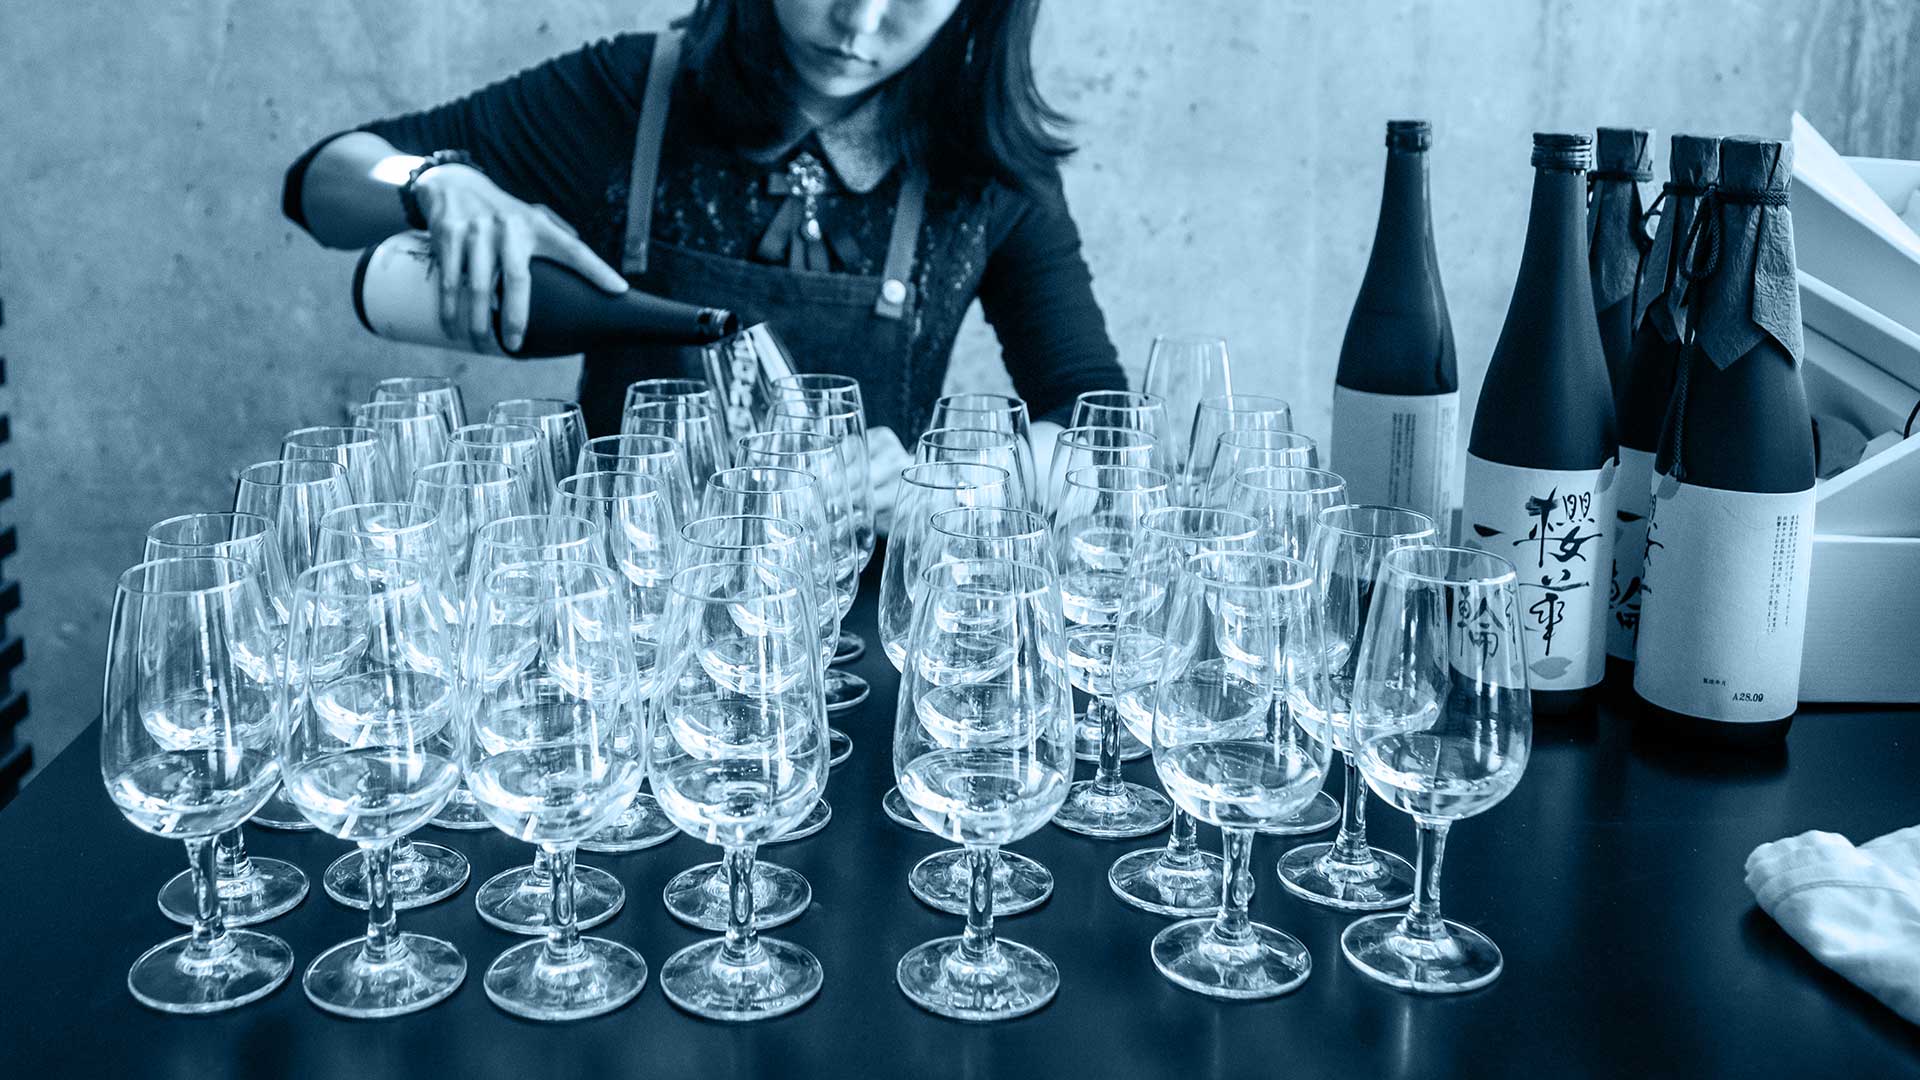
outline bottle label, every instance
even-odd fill
[[[1550,470],[1518,467],[1489,462],[1469,452],[1465,472],[1465,503],[1462,516],[1462,543],[1508,558],[1518,570],[1518,611],[1526,649],[1529,685],[1536,690],[1577,690],[1597,684],[1604,674],[1607,597],[1612,563],[1614,462],[1589,470]]]
[[[1451,513],[1454,501],[1453,477],[1456,458],[1459,405],[1459,393],[1399,395],[1364,392],[1336,385],[1333,397],[1331,467],[1345,478],[1351,503],[1391,505],[1414,509],[1444,523]]]
[[[1635,659],[1635,643],[1643,592],[1642,577],[1647,531],[1647,518],[1651,514],[1654,453],[1622,446],[1619,451],[1619,467],[1615,487],[1615,522],[1612,561],[1612,582],[1607,630],[1607,653],[1629,662]]]
[[[1635,689],[1649,703],[1684,715],[1731,723],[1776,721],[1791,715],[1797,706],[1815,511],[1815,490],[1790,493],[1748,493],[1677,483],[1663,476],[1648,523]]]
[[[464,338],[457,340],[447,337],[439,322],[440,271],[431,254],[430,238],[424,232],[397,234],[377,246],[368,262],[361,286],[361,302],[366,322],[375,334],[396,341],[470,351],[473,346]]]

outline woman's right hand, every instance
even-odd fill
[[[571,268],[611,295],[626,292],[628,284],[621,274],[601,259],[561,217],[545,206],[526,203],[508,194],[478,169],[452,163],[426,170],[414,187],[420,207],[428,223],[434,260],[440,271],[440,322],[449,337],[467,336],[477,351],[499,353],[492,328],[495,282],[500,282],[500,341],[510,351],[520,348],[529,316],[530,262],[537,255]]]

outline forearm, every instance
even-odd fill
[[[399,190],[421,158],[400,152],[384,138],[362,130],[341,135],[324,144],[305,164],[289,173],[286,200],[290,215],[295,207],[310,234],[321,244],[329,248],[348,249],[367,247],[409,227],[399,197]]]

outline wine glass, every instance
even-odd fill
[[[623,402],[623,416],[627,409],[639,404],[664,401],[692,401],[710,409],[717,419],[719,436],[722,446],[727,446],[746,430],[733,430],[719,396],[704,379],[667,377],[638,380],[628,385]]]
[[[497,425],[522,425],[538,430],[548,458],[548,474],[556,483],[575,471],[578,457],[586,441],[585,421],[580,406],[574,401],[552,398],[523,398],[498,401],[488,410],[487,423]]]
[[[450,600],[462,606],[470,590],[473,549],[477,535],[485,525],[505,517],[530,514],[532,507],[524,474],[510,465],[495,461],[446,461],[423,466],[414,475],[408,500],[435,512],[441,542],[445,547]],[[466,827],[487,828],[485,821],[476,820]],[[445,815],[435,823],[447,827]]]
[[[452,433],[467,424],[460,388],[449,378],[433,376],[408,376],[383,379],[376,384],[369,401],[373,403],[396,401],[415,401],[425,405],[441,417],[447,433]]]
[[[1232,393],[1231,370],[1225,338],[1205,335],[1159,335],[1151,344],[1141,389],[1166,401],[1168,412],[1166,438],[1168,452],[1184,490],[1189,467],[1189,449],[1194,417],[1202,400]]]
[[[287,572],[296,577],[315,562],[319,524],[327,511],[354,502],[347,480],[346,470],[336,462],[313,460],[274,460],[247,466],[238,476],[233,511],[256,514],[273,522]]]
[[[446,460],[451,429],[447,428],[441,415],[423,402],[408,400],[350,404],[346,410],[349,425],[373,430],[378,440],[388,499],[406,498],[417,468]]]
[[[1255,551],[1260,524],[1250,515],[1227,510],[1167,505],[1149,513],[1142,525],[1142,538],[1128,562],[1114,633],[1111,664],[1114,708],[1135,739],[1152,746],[1153,699],[1160,672],[1169,650],[1170,589],[1189,557],[1207,551]],[[1156,914],[1189,917],[1211,912],[1219,907],[1222,884],[1222,859],[1200,849],[1195,818],[1175,803],[1168,843],[1127,853],[1111,865],[1108,875],[1109,886],[1124,902]]]
[[[719,411],[695,399],[635,402],[622,413],[621,434],[665,435],[680,444],[689,473],[692,490],[697,500],[712,474],[730,466],[729,448],[725,440],[726,426]]]
[[[1197,498],[1196,492],[1206,481],[1220,436],[1229,431],[1246,430],[1293,430],[1291,407],[1284,399],[1267,395],[1229,393],[1202,399],[1195,411],[1188,447],[1187,499]]]
[[[580,473],[560,481],[553,512],[588,521],[596,527],[599,550],[595,560],[614,568],[623,584],[642,701],[651,696],[658,663],[662,626],[671,577],[679,557],[673,509],[664,488],[652,478],[634,472]],[[646,849],[670,840],[678,831],[650,793],[639,791],[612,825],[580,844],[582,850],[605,853],[621,853]]]
[[[279,636],[270,622],[252,567],[238,559],[192,556],[143,562],[120,575],[112,609],[104,685],[100,749],[103,783],[119,811],[141,831],[186,841],[195,879],[196,913],[191,932],[151,948],[136,961],[127,976],[129,991],[144,1005],[170,1013],[209,1013],[247,1004],[278,988],[292,970],[292,951],[279,937],[226,926],[216,875],[216,837],[237,828],[266,802],[281,777],[274,744],[274,699]]]
[[[1155,966],[1175,984],[1215,998],[1248,999],[1277,996],[1298,987],[1309,975],[1312,961],[1304,945],[1286,933],[1251,921],[1247,910],[1255,887],[1250,857],[1257,828],[1294,817],[1325,784],[1333,749],[1323,720],[1291,707],[1294,687],[1323,680],[1325,652],[1320,637],[1312,568],[1302,562],[1259,552],[1205,552],[1189,558],[1173,586],[1167,636],[1168,652],[1153,699],[1152,740],[1155,769],[1168,792],[1191,814],[1221,828],[1224,842],[1223,890],[1217,915],[1176,922],[1155,936],[1150,949]]]
[[[461,609],[451,595],[446,553],[435,512],[412,502],[357,503],[329,512],[321,523],[319,557],[322,563],[368,558],[409,560],[422,566],[428,580],[427,598],[440,606],[440,620],[446,627],[458,627]],[[458,851],[400,836],[390,848],[389,899],[396,911],[429,905],[459,892],[470,876],[470,863]],[[323,874],[323,886],[330,897],[351,908],[369,909],[367,852],[358,848],[336,859]]]
[[[1436,524],[1425,515],[1402,508],[1366,505],[1343,505],[1322,510],[1312,536],[1309,561],[1316,576],[1315,594],[1327,653],[1326,679],[1297,687],[1290,706],[1331,729],[1333,742],[1346,764],[1340,830],[1333,841],[1297,846],[1282,855],[1276,870],[1283,885],[1304,900],[1340,910],[1369,911],[1399,906],[1412,898],[1413,867],[1401,856],[1373,848],[1366,840],[1366,792],[1355,760],[1349,725],[1356,663],[1381,560],[1390,550],[1433,542]]]
[[[467,425],[455,430],[450,441],[450,459],[462,461],[497,461],[519,469],[526,479],[529,502],[536,508],[551,503],[555,485],[548,449],[539,430],[524,424],[487,422]]]
[[[1234,477],[1248,469],[1263,466],[1318,467],[1317,443],[1311,437],[1292,431],[1261,429],[1243,429],[1223,433],[1216,442],[1212,462],[1206,473],[1204,491],[1195,495],[1206,505],[1226,505]]]
[[[915,609],[924,588],[923,573],[935,558],[932,518],[942,511],[960,507],[1018,505],[1008,470],[996,466],[960,463],[921,463],[902,468],[896,488],[894,525],[884,555],[877,619],[884,653],[896,671],[903,671]]]
[[[286,788],[294,805],[320,830],[359,845],[368,919],[366,934],[321,952],[306,970],[302,983],[309,999],[322,1010],[356,1018],[389,1017],[423,1009],[451,995],[465,978],[466,961],[449,941],[397,929],[390,873],[394,843],[427,823],[459,784],[462,734],[455,692],[453,643],[434,569],[413,560],[363,556],[312,567],[299,578],[282,685],[280,755]]]
[[[292,590],[270,522],[256,514],[196,513],[171,517],[148,527],[143,557],[145,561],[174,558],[219,557],[238,559],[253,568],[266,610],[267,619],[278,640],[284,636]],[[216,844],[216,881],[222,897],[224,919],[230,926],[248,926],[271,919],[296,907],[309,891],[309,879],[296,865],[277,859],[249,857],[240,828],[221,833]],[[191,926],[199,910],[191,868],[172,877],[158,893],[158,906],[167,919]]]
[[[1156,439],[1148,466],[1172,473],[1175,463],[1170,437],[1170,425],[1166,400],[1155,395],[1127,390],[1096,390],[1083,392],[1077,396],[1070,417],[1072,427],[1113,427],[1146,432]]]
[[[993,393],[967,392],[946,395],[936,400],[927,429],[955,428],[992,430],[1012,435],[1016,438],[1016,451],[1021,460],[1017,467],[1008,471],[1032,478],[1031,509],[1044,510],[1037,502],[1045,493],[1041,485],[1043,478],[1037,467],[1032,441],[1030,412],[1026,402],[1017,396]]]
[[[578,456],[576,472],[633,472],[651,477],[667,491],[677,524],[682,524],[700,515],[699,504],[692,487],[691,475],[684,452],[676,440],[662,435],[610,435],[587,440]]]
[[[1039,829],[1064,804],[1073,767],[1071,686],[1066,668],[1061,611],[1053,575],[1040,566],[994,560],[968,560],[937,564],[927,569],[927,592],[916,613],[896,714],[893,759],[894,776],[914,815],[931,831],[967,849],[970,885],[965,934],[931,940],[909,950],[896,965],[896,980],[910,1001],[938,1015],[981,1022],[1025,1015],[1045,1005],[1057,992],[1060,974],[1049,957],[1028,946],[994,937],[994,850]]]
[[[1062,498],[1067,474],[1078,469],[1112,466],[1150,468],[1154,459],[1156,440],[1151,434],[1133,429],[1105,427],[1065,428],[1056,440],[1049,462],[1043,512],[1056,512]]]
[[[1100,755],[1095,779],[1074,783],[1065,804],[1053,818],[1054,824],[1075,833],[1102,838],[1133,837],[1153,833],[1169,823],[1173,806],[1161,793],[1121,778],[1120,720],[1111,700],[1113,686],[1111,666],[1117,624],[1127,585],[1127,569],[1143,544],[1147,516],[1168,503],[1169,476],[1157,470],[1129,467],[1090,467],[1068,473],[1055,517],[1053,542],[1067,632],[1067,664],[1074,686],[1090,695],[1087,719],[1100,725]]]
[[[725,935],[681,949],[661,969],[661,987],[671,1002],[696,1015],[719,1020],[750,1020],[780,1015],[800,1007],[817,994],[824,978],[819,961],[803,947],[759,935],[756,923],[755,849],[803,821],[827,784],[829,749],[821,684],[818,611],[806,576],[771,564],[734,562],[691,565],[675,574],[668,616],[669,661],[662,682],[648,776],[666,811],[691,837],[721,846],[730,902]]]
[[[281,460],[316,460],[337,462],[345,469],[349,493],[357,501],[376,501],[392,498],[378,436],[372,429],[356,427],[319,426],[296,429],[283,438]]]
[[[1407,913],[1366,916],[1348,925],[1341,938],[1343,954],[1361,973],[1402,990],[1431,993],[1461,992],[1488,985],[1504,966],[1499,948],[1484,933],[1441,916],[1439,876],[1451,822],[1484,812],[1504,799],[1520,781],[1530,755],[1531,709],[1522,644],[1515,568],[1507,560],[1472,549],[1418,547],[1390,552],[1383,558],[1355,676],[1352,725],[1361,772],[1376,795],[1414,817],[1418,847],[1418,885]]]
[[[1031,450],[1022,455],[1022,444],[1016,435],[996,430],[947,428],[926,430],[915,445],[915,463],[966,463],[992,466],[1006,470],[1010,475],[1009,486],[1012,506],[1040,510],[1036,478],[1026,471]]]
[[[574,559],[509,564],[488,573],[477,592],[460,669],[460,698],[470,724],[463,767],[469,788],[492,823],[511,837],[537,844],[552,860],[551,908],[544,937],[509,948],[490,965],[483,980],[489,998],[509,1013],[535,1020],[569,1020],[598,1015],[619,1007],[641,993],[648,967],[637,951],[609,939],[580,936],[574,903],[575,848],[619,817],[643,781],[649,744],[633,651],[627,588],[613,569]]]

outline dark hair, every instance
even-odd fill
[[[946,180],[997,180],[1018,190],[1035,192],[1054,163],[1075,150],[1057,131],[1067,120],[1044,100],[1034,79],[1030,44],[1041,0],[963,0],[920,57],[878,89],[904,160]],[[684,55],[709,123],[741,145],[749,148],[774,143],[793,107],[792,74],[771,0],[698,0],[693,11],[674,24],[686,32]]]

